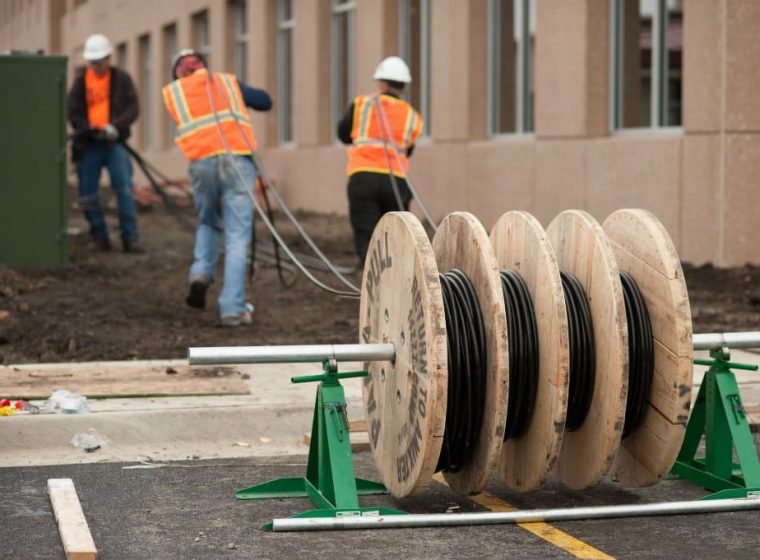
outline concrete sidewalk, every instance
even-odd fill
[[[320,373],[322,364],[312,364],[272,364],[236,366],[242,373],[248,373],[249,395],[234,396],[107,399],[87,399],[91,413],[70,415],[64,414],[15,415],[0,418],[0,446],[3,466],[22,466],[120,461],[126,462],[146,460],[154,461],[295,455],[305,455],[308,449],[303,443],[303,434],[311,429],[316,383],[292,384],[290,376]],[[735,371],[745,406],[760,404],[760,372]],[[343,380],[350,419],[362,418],[364,414],[361,393],[361,378]],[[73,436],[89,432],[92,428],[111,442],[88,454],[70,444]],[[139,362],[113,362],[106,364],[108,368],[131,367],[141,364],[170,366],[187,364],[185,360]],[[732,361],[760,365],[760,354],[733,350]],[[704,374],[705,367],[694,366],[694,397]],[[72,364],[14,365],[18,368],[70,368]],[[360,363],[342,363],[340,371],[360,370]],[[706,352],[697,352],[698,357],[709,357]]]
[[[303,434],[311,429],[317,383],[290,383],[291,376],[321,373],[322,364],[267,364],[235,366],[241,373],[248,374],[249,395],[150,398],[88,399],[89,414],[19,414],[0,418],[0,466],[16,466],[150,460],[155,461],[305,454],[308,449],[303,443]],[[342,380],[350,419],[364,416],[361,392],[361,378]],[[92,430],[111,442],[90,454],[71,445],[72,437]],[[115,369],[140,365],[188,365],[183,359],[174,361],[110,362],[102,365]],[[13,365],[17,368],[70,368],[73,364]],[[360,364],[342,363],[340,371],[360,370]]]

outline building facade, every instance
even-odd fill
[[[760,262],[757,231],[760,164],[760,98],[753,89],[760,84],[760,2],[748,0],[278,0],[6,0],[0,4],[0,49],[37,49],[70,56],[69,73],[80,63],[85,37],[96,32],[105,33],[115,45],[114,62],[132,73],[143,106],[132,144],[164,172],[179,178],[187,167],[172,141],[174,128],[163,107],[159,89],[170,80],[170,58],[179,49],[190,46],[207,54],[212,69],[235,72],[243,82],[268,90],[276,103],[272,112],[253,116],[266,168],[293,208],[346,214],[346,148],[336,140],[335,125],[355,95],[376,91],[370,76],[382,57],[398,53],[409,62],[414,80],[407,95],[425,118],[425,133],[411,158],[413,183],[437,218],[457,209],[471,211],[489,228],[504,211],[520,209],[533,213],[545,226],[563,209],[583,208],[600,220],[622,207],[644,207],[660,217],[685,261],[729,266]]]

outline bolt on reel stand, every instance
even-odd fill
[[[386,487],[380,483],[356,477],[354,472],[345,394],[339,379],[366,377],[367,371],[338,372],[337,360],[333,357],[323,361],[323,374],[301,376],[290,378],[292,383],[320,382],[317,388],[306,476],[280,478],[236,491],[236,498],[241,500],[308,497],[318,509],[304,511],[290,517],[297,518],[332,517],[374,515],[404,515],[403,511],[385,507],[363,508],[359,506],[358,495],[388,494]],[[262,525],[263,529],[272,530],[272,523]]]

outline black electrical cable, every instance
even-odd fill
[[[436,471],[458,472],[470,457],[481,427],[487,374],[487,367],[484,325],[477,297],[471,282],[461,270],[455,269],[439,276],[442,289],[448,341],[448,388],[446,422],[441,453]]]
[[[622,285],[625,305],[628,333],[629,366],[628,371],[628,394],[622,438],[626,437],[641,424],[646,408],[652,383],[654,364],[654,347],[650,317],[642,295],[633,277],[628,272],[621,272],[620,276]]]
[[[583,288],[579,281],[571,274],[560,271],[568,318],[570,349],[570,369],[569,392],[567,414],[565,427],[566,431],[574,431],[581,427],[589,411],[593,396],[595,380],[595,354],[593,326],[589,305]]]
[[[500,272],[501,284],[505,302],[508,330],[509,396],[504,440],[519,438],[526,431],[533,413],[538,385],[539,352],[537,327],[534,310],[530,294],[522,277],[516,270],[505,269]]]
[[[280,248],[275,239],[272,235],[277,273],[281,284],[285,288],[291,288],[297,282],[298,278],[297,272],[292,273],[292,278],[289,282],[285,277],[284,268],[282,264],[282,260]],[[271,206],[266,186],[262,182],[262,187],[261,191],[263,196],[266,212],[270,222],[274,228],[275,223],[274,216]],[[249,271],[249,282],[252,278],[254,270],[256,240],[255,226],[252,230],[252,236],[251,261]]]

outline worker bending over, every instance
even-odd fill
[[[175,81],[162,88],[163,98],[167,109],[177,125],[175,142],[188,160],[193,197],[199,219],[196,231],[193,262],[189,274],[190,290],[185,302],[191,307],[204,308],[207,288],[215,280],[219,235],[224,232],[225,244],[223,286],[219,296],[219,311],[223,328],[252,324],[253,305],[246,303],[244,287],[246,265],[253,221],[252,195],[256,177],[251,155],[257,146],[253,129],[246,107],[264,111],[271,109],[271,99],[265,91],[241,84],[233,74],[209,72],[202,56],[191,50],[183,50],[173,59],[172,70]]]
[[[144,252],[138,241],[139,236],[136,219],[136,208],[133,194],[132,167],[127,149],[120,143],[130,137],[130,128],[137,118],[139,111],[137,96],[132,80],[126,72],[109,64],[113,46],[102,33],[89,36],[85,43],[83,56],[88,67],[77,75],[68,96],[68,118],[74,130],[72,157],[78,171],[80,203],[90,226],[90,232],[98,248],[105,251],[111,251],[111,244],[105,219],[98,197],[99,183],[102,167],[107,168],[111,183],[117,199],[123,249],[125,253],[140,253]]]
[[[372,232],[384,213],[396,210],[408,210],[412,196],[404,177],[408,169],[408,158],[411,154],[416,140],[421,134],[423,123],[421,116],[412,106],[401,98],[405,84],[411,83],[411,76],[407,65],[400,57],[392,56],[383,60],[378,66],[373,76],[378,86],[378,94],[356,97],[337,127],[338,137],[346,144],[352,144],[348,151],[348,187],[349,213],[354,235],[356,252],[363,266]],[[395,177],[398,193],[394,194],[390,173]],[[394,151],[394,144],[399,149],[398,158]]]

